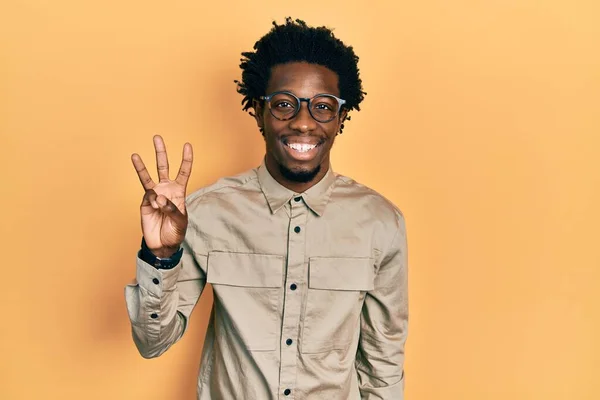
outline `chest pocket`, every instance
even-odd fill
[[[279,322],[278,311],[283,282],[284,256],[275,255],[222,252],[211,252],[208,257],[207,266],[207,281],[213,286],[215,315],[215,332],[216,340],[235,341],[241,340],[248,350],[257,351],[271,351],[276,349],[279,335]]]
[[[300,344],[302,353],[317,353],[340,349],[346,349],[359,332],[360,313],[366,291],[373,290],[375,273],[373,258],[320,258],[310,258],[307,295],[303,313],[302,340]]]

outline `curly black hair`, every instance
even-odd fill
[[[265,94],[271,72],[272,66],[293,62],[305,62],[325,66],[337,74],[339,79],[340,97],[346,100],[344,107],[347,111],[354,110],[360,111],[360,104],[366,94],[362,89],[362,82],[359,75],[358,62],[359,58],[351,46],[347,46],[340,40],[335,37],[330,29],[324,26],[320,27],[309,27],[303,20],[287,17],[284,24],[278,25],[274,20],[272,29],[255,43],[253,52],[243,52],[240,67],[242,71],[242,81],[234,81],[237,85],[237,92],[244,96],[242,102],[243,110],[247,111],[253,106],[252,102]]]

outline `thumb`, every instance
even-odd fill
[[[180,227],[183,231],[187,225],[187,216],[182,213],[175,204],[166,197],[161,194],[156,197],[156,202],[159,207],[160,211],[165,215],[172,219],[176,226]]]

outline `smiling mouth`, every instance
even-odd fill
[[[295,143],[285,143],[285,145],[293,150],[294,150],[301,153],[306,153],[314,149],[319,146],[319,144],[315,144]]]

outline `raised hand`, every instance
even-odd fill
[[[164,142],[161,136],[157,135],[153,138],[156,154],[156,158],[159,182],[155,183],[152,179],[144,163],[139,155],[134,153],[131,158],[145,192],[140,208],[142,232],[148,248],[158,257],[168,257],[177,251],[185,236],[188,220],[185,204],[186,190],[193,163],[193,155],[192,146],[186,142],[183,149],[183,158],[176,180],[170,180],[168,159]]]

